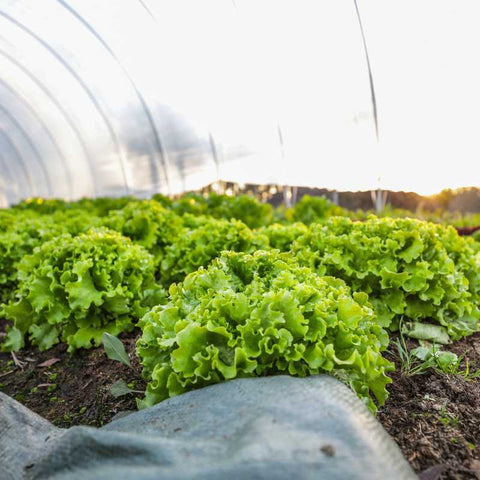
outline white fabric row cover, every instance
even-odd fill
[[[198,188],[219,179],[244,183],[267,183],[324,187],[338,190],[401,189],[433,194],[441,188],[480,185],[480,70],[478,62],[480,43],[479,0],[125,0],[0,0],[0,204],[7,205],[29,196],[76,198],[83,196],[133,194],[145,197],[156,191],[169,194]]]

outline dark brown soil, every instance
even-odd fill
[[[398,367],[396,372],[391,374],[393,382],[388,388],[390,395],[384,407],[380,409],[378,419],[397,442],[404,455],[417,472],[422,472],[420,478],[427,480],[440,479],[480,479],[480,377],[468,380],[461,375],[447,375],[430,371],[421,375],[407,376],[400,375]],[[470,372],[480,369],[480,335],[478,334],[451,345],[448,349],[469,359]],[[398,359],[392,354],[396,349],[392,344],[389,358],[398,364]]]
[[[23,369],[16,367],[10,354],[0,352],[0,391],[14,398],[38,414],[60,427],[67,427],[75,425],[86,425],[99,427],[110,421],[116,414],[126,411],[136,410],[135,393],[116,398],[110,392],[111,386],[118,380],[124,380],[133,390],[145,391],[145,384],[140,374],[141,368],[135,355],[135,343],[138,333],[121,337],[131,360],[132,368],[109,359],[102,348],[87,350],[80,350],[71,355],[66,351],[66,345],[61,344],[45,352],[40,352],[35,348],[28,348],[16,354],[18,360],[26,364]],[[59,359],[50,367],[40,367],[44,361]]]
[[[380,409],[378,419],[397,442],[404,455],[423,480],[448,479],[480,479],[480,378],[467,380],[462,375],[446,375],[433,372],[411,376],[402,376],[398,371],[392,374],[393,382],[389,387],[390,395],[385,406]],[[59,345],[45,353],[33,348],[26,349],[16,356],[27,365],[22,369],[15,366],[11,354],[0,353],[0,390],[18,400],[29,408],[58,426],[65,427],[80,425],[102,426],[119,413],[136,409],[135,394],[115,398],[110,392],[111,386],[118,380],[124,380],[133,389],[142,391],[145,387],[135,353],[135,343],[138,333],[121,337],[132,361],[132,368],[107,358],[102,348],[76,352],[73,356],[67,353],[65,345]],[[480,334],[452,345],[449,349],[468,358],[472,372],[480,367]],[[58,358],[56,363],[48,367],[41,367],[42,362]],[[387,355],[394,362],[396,349],[393,345]]]

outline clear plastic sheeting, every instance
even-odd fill
[[[72,199],[84,196],[133,194],[144,197],[156,192],[170,194],[195,189],[219,179],[228,181],[316,186],[346,190],[360,190],[376,188],[422,189],[415,178],[427,176],[434,159],[455,159],[456,171],[446,166],[438,170],[431,189],[479,183],[472,174],[457,166],[476,157],[480,150],[476,132],[480,120],[473,115],[480,103],[478,70],[473,65],[480,34],[474,23],[479,6],[473,1],[390,2],[357,0],[328,0],[174,0],[0,0],[0,205],[35,195]],[[377,145],[372,85],[377,98],[380,141]],[[406,165],[422,173],[413,176]],[[371,79],[366,54],[371,62]]]
[[[480,87],[480,70],[479,66],[480,30],[477,25],[480,18],[480,2],[473,0],[454,1],[450,0],[407,0],[388,2],[381,0],[358,0],[363,26],[365,31],[376,94],[380,132],[380,141],[378,151],[380,187],[393,190],[406,189],[425,194],[435,193],[443,189],[480,185]]]

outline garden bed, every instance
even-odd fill
[[[0,353],[0,391],[14,398],[30,409],[59,427],[68,427],[76,425],[84,425],[100,427],[112,420],[113,417],[121,412],[136,410],[135,396],[131,394],[116,398],[111,393],[110,388],[116,380],[123,380],[136,390],[142,391],[146,387],[140,373],[141,369],[135,354],[136,333],[121,337],[124,345],[132,361],[131,369],[119,362],[108,359],[103,348],[77,351],[74,355],[69,355],[66,344],[60,344],[45,352],[39,352],[37,348],[27,347],[15,356],[24,364],[23,369],[15,366],[11,355],[7,353]],[[55,362],[50,366],[41,366],[46,362]]]
[[[387,357],[397,363],[397,372],[391,374],[393,382],[388,388],[390,395],[385,406],[379,410],[378,419],[396,441],[407,459],[423,479],[480,479],[480,378],[466,380],[462,375],[446,375],[429,371],[420,375],[406,376],[401,374],[396,349],[393,340]],[[1,391],[15,398],[29,408],[59,427],[78,425],[102,426],[123,412],[136,410],[135,394],[130,394],[116,398],[111,393],[111,387],[117,380],[123,380],[134,390],[142,391],[146,386],[140,375],[140,367],[135,353],[135,342],[139,332],[121,337],[132,361],[132,368],[107,358],[102,348],[78,351],[72,356],[66,352],[66,345],[58,345],[46,352],[40,352],[35,348],[25,348],[16,358],[24,364],[23,369],[16,366],[10,354],[0,353],[0,379]],[[480,333],[453,344],[449,349],[468,358],[472,370],[480,367]]]
[[[441,479],[480,479],[480,378],[468,380],[461,375],[448,375],[428,371],[420,375],[407,376],[400,374],[398,357],[391,352],[396,350],[393,344],[387,357],[396,363],[397,371],[390,374],[394,382],[388,386],[390,395],[384,407],[379,410],[378,419],[398,444],[405,457],[417,472],[425,472],[419,477],[426,480]],[[480,368],[480,333],[466,338],[449,346],[449,350],[468,358],[471,371]]]

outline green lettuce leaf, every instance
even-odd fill
[[[224,252],[206,268],[201,268],[187,276],[183,283],[170,286],[168,304],[155,307],[143,317],[140,323],[143,333],[136,347],[143,366],[143,374],[148,381],[146,396],[139,404],[146,406],[191,389],[238,377],[268,375],[283,373],[300,376],[326,372],[342,371],[345,379],[373,410],[384,402],[387,394],[385,387],[391,380],[384,374],[394,366],[381,355],[388,343],[388,335],[378,324],[366,294],[358,293],[352,296],[350,290],[342,280],[329,277],[320,277],[308,268],[299,266],[292,255],[275,251],[258,251],[253,254]]]

